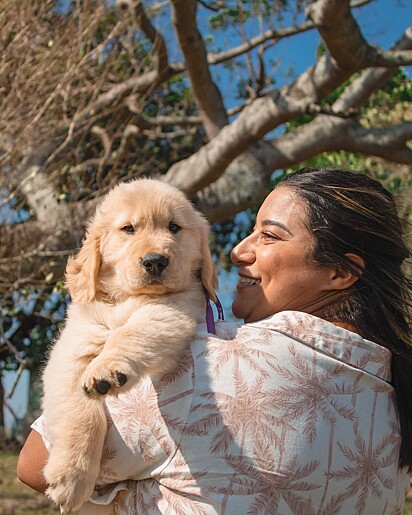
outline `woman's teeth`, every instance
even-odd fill
[[[254,285],[259,284],[260,281],[258,280],[244,277],[240,277],[240,282],[241,284],[250,285]]]

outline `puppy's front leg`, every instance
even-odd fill
[[[100,467],[100,462],[107,425],[103,404],[100,399],[89,399],[81,392],[64,405],[66,412],[65,416],[59,420],[47,420],[47,424],[53,424],[53,430],[55,434],[60,434],[50,450],[49,458],[44,471],[44,475],[49,485],[46,494],[64,511],[77,510],[89,499],[93,491]]]
[[[48,461],[44,470],[44,475],[49,486],[47,494],[56,504],[62,506],[64,510],[75,510],[86,502],[92,493],[99,472],[101,456],[107,423],[104,406],[101,399],[89,399],[84,393],[80,384],[80,379],[89,363],[101,350],[109,333],[103,326],[94,324],[87,319],[85,323],[81,323],[87,315],[81,307],[71,305],[68,321],[65,328],[52,349],[43,376],[44,389],[43,410],[48,438],[51,444]]]
[[[107,340],[103,350],[87,367],[82,379],[84,390],[90,395],[109,394],[116,394],[120,388],[130,388],[138,379],[147,374],[160,374],[173,369],[181,358],[184,350],[190,343],[195,333],[196,321],[182,310],[170,306],[148,305],[137,310],[129,319],[125,325],[113,331]]]

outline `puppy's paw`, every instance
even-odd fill
[[[61,513],[66,513],[70,511],[76,511],[87,502],[92,494],[94,487],[96,478],[92,471],[90,466],[83,469],[76,468],[67,457],[60,459],[52,453],[44,470],[44,475],[48,485],[46,495],[61,509]]]
[[[120,389],[128,382],[128,375],[125,373],[117,369],[116,365],[114,365],[115,369],[95,360],[97,362],[92,362],[87,368],[82,378],[82,384],[84,392],[89,396],[112,394],[117,394]]]

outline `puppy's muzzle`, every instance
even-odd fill
[[[153,276],[160,276],[164,271],[167,267],[169,263],[168,257],[158,254],[148,254],[142,258],[141,263],[142,266],[146,272]]]

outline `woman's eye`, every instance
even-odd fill
[[[133,225],[130,224],[123,226],[121,230],[127,234],[134,234],[135,230],[133,226]]]
[[[171,233],[175,234],[179,232],[181,229],[182,228],[178,225],[172,222],[170,222],[168,228],[169,229]]]
[[[279,238],[275,235],[271,233],[265,232],[263,232],[262,235],[264,239],[274,240],[278,240]]]

